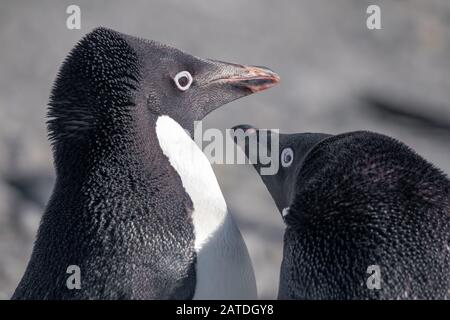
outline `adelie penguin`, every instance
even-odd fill
[[[279,164],[279,169],[275,175],[260,175],[274,200],[285,223],[284,246],[279,285],[279,299],[450,299],[450,182],[446,175],[402,143],[394,139],[380,134],[362,131],[335,135],[306,133],[298,134],[278,134],[272,131],[262,131],[248,125],[235,126],[235,139],[253,162],[257,171],[271,163],[262,164],[256,150]],[[271,145],[277,146],[273,139],[279,139],[279,148],[273,151]],[[263,134],[267,137],[267,142],[262,140]]]
[[[256,298],[256,286],[250,259],[241,235],[231,217],[210,164],[187,132],[192,133],[194,120],[200,120],[213,110],[231,101],[274,85],[279,79],[276,74],[266,69],[197,58],[171,47],[119,33],[105,28],[98,28],[84,37],[69,54],[62,66],[53,87],[48,114],[48,129],[53,148],[57,179],[53,192],[42,219],[32,255],[25,273],[13,296],[14,299],[224,299]],[[80,289],[67,287],[69,265],[80,269]]]

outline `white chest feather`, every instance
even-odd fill
[[[171,165],[179,175],[186,191],[193,203],[194,210],[192,216],[195,234],[195,250],[197,254],[197,275],[194,299],[251,299],[256,298],[256,286],[253,271],[247,249],[240,233],[227,210],[227,206],[212,168],[207,158],[190,137],[177,122],[167,116],[161,116],[157,119],[156,131],[160,147],[169,160]]]

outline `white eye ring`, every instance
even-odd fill
[[[284,148],[281,154],[281,163],[283,167],[288,167],[293,163],[294,157],[294,153],[292,149],[290,148]]]
[[[181,71],[174,77],[174,81],[176,85],[179,90],[184,91],[188,90],[191,85],[193,81],[193,79],[191,75],[188,71]],[[185,78],[187,79],[187,83],[183,85],[180,82],[181,78],[182,79]]]

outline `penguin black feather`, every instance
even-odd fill
[[[50,99],[48,115],[48,128],[51,141],[56,144],[65,138],[82,139],[88,139],[94,126],[100,127],[109,121],[113,121],[124,118],[128,110],[134,104],[132,95],[137,88],[141,79],[140,68],[137,54],[120,34],[105,28],[97,28],[81,40],[66,58],[56,79]],[[103,117],[109,117],[102,123],[97,120]],[[115,130],[126,128],[126,123],[122,126],[118,126]]]

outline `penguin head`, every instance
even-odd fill
[[[314,133],[280,134],[274,131],[268,130],[262,130],[249,125],[238,125],[233,128],[235,135],[235,141],[244,151],[247,157],[251,159],[254,167],[262,179],[281,213],[288,207],[295,195],[295,191],[297,182],[297,178],[302,168],[305,159],[311,150],[320,142],[332,136],[328,134]],[[275,162],[278,169],[274,174],[263,174],[262,168],[273,166]],[[268,155],[269,162],[260,160],[262,155]],[[241,130],[244,135],[237,135],[237,130]],[[279,143],[273,143],[276,139]],[[252,145],[251,141],[257,142]],[[277,149],[272,150],[273,146]]]
[[[100,139],[123,136],[124,131],[133,128],[142,128],[150,124],[151,120],[160,115],[167,115],[176,121],[185,129],[192,132],[194,121],[200,120],[213,110],[235,99],[269,88],[279,81],[278,75],[266,68],[247,66],[199,58],[163,44],[127,35],[105,28],[97,28],[83,38],[73,49],[64,62],[55,81],[49,104],[48,125],[51,140],[55,145],[64,144],[87,145],[90,138]]]
[[[150,112],[160,115],[167,115],[189,130],[193,129],[193,122],[203,119],[210,112],[227,103],[250,94],[267,89],[279,82],[279,75],[264,67],[247,66],[208,59],[202,59],[168,46],[152,41],[147,41],[129,36],[125,36],[127,41],[137,54],[141,77],[138,97]]]
[[[446,176],[404,144],[392,138],[376,133],[364,131],[357,131],[334,135],[322,133],[305,133],[281,134],[274,131],[258,129],[250,125],[239,125],[234,127],[235,142],[241,147],[254,166],[274,200],[280,212],[298,202],[298,196],[310,192],[315,192],[318,198],[340,197],[347,191],[352,190],[356,187],[366,188],[367,197],[382,194],[387,194],[386,188],[396,192],[406,192],[405,183],[421,194],[428,188],[437,188],[439,194],[447,195],[438,185],[424,183],[429,180],[441,181],[441,186],[447,188],[448,184]],[[262,174],[262,168],[271,165],[275,160],[279,163],[277,171],[273,174]],[[261,155],[269,155],[270,163],[261,161]],[[236,135],[237,130],[243,130],[245,141],[241,135]],[[251,148],[252,135],[257,143]],[[279,143],[272,143],[273,139],[277,139]],[[272,150],[272,146],[277,146],[276,150]],[[336,186],[341,186],[339,191]],[[262,139],[263,135],[268,138]]]

